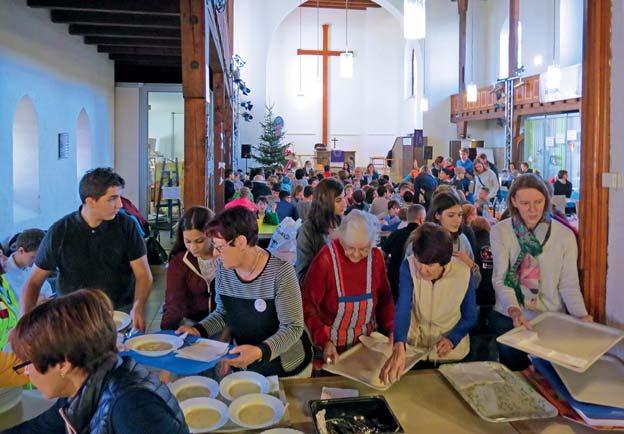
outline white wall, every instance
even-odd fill
[[[612,30],[611,88],[611,146],[610,157],[611,171],[622,173],[624,165],[624,131],[621,126],[624,114],[624,4],[621,0],[612,0]],[[608,323],[624,328],[624,274],[618,269],[624,262],[624,227],[621,222],[624,214],[624,189],[615,190],[611,189],[609,195],[609,227],[607,289],[606,311]]]
[[[0,207],[0,239],[28,227],[46,228],[54,221],[75,209],[79,203],[77,190],[76,161],[76,129],[79,112],[84,108],[90,118],[93,135],[93,165],[110,166],[114,163],[112,139],[114,132],[114,75],[113,62],[104,54],[97,53],[94,47],[85,45],[80,37],[68,35],[66,25],[52,24],[47,10],[27,8],[25,0],[4,0],[0,6],[0,104],[0,182],[3,187],[0,191],[0,203],[9,204],[13,203],[12,132],[13,120],[18,101],[27,94],[33,101],[39,122],[39,142],[40,214],[15,224],[11,206]],[[65,160],[57,160],[57,133],[69,132],[70,158]]]
[[[339,72],[339,58],[334,57],[329,60],[328,139],[338,138],[337,148],[356,151],[356,164],[361,165],[369,164],[368,156],[384,155],[391,147],[396,136],[406,133],[415,127],[413,122],[402,128],[402,107],[405,100],[403,74],[404,39],[397,19],[381,8],[372,8],[365,11],[349,11],[349,48],[355,52],[353,78],[341,78]],[[293,142],[296,154],[314,154],[313,146],[322,140],[322,79],[316,81],[317,61],[316,56],[305,56],[301,59],[303,96],[296,96],[299,89],[299,57],[296,53],[299,43],[299,13],[301,9],[302,48],[316,49],[316,8],[297,8],[286,17],[274,33],[267,64],[268,76],[267,99],[274,107],[274,112],[285,118],[286,142]],[[345,10],[320,9],[319,24],[330,24],[329,49],[340,50],[345,49]],[[260,108],[256,114],[260,117]]]
[[[138,206],[139,202],[139,150],[140,136],[139,119],[140,111],[139,104],[140,84],[118,84],[115,88],[115,169],[124,179],[126,184],[124,195]]]
[[[148,138],[156,138],[156,151],[171,159],[176,158],[180,160],[184,160],[184,100],[181,92],[149,92],[148,133]],[[172,113],[174,114],[172,123]]]

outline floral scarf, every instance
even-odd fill
[[[536,308],[538,298],[541,274],[539,263],[537,259],[543,251],[543,246],[548,239],[550,234],[550,228],[551,218],[549,216],[541,220],[549,225],[548,233],[543,244],[538,240],[533,231],[529,230],[525,225],[520,217],[512,217],[512,224],[514,231],[520,246],[520,252],[515,262],[506,273],[504,283],[508,286],[514,289],[519,304],[530,309]],[[529,299],[525,303],[525,298]]]

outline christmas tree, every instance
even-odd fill
[[[278,165],[284,165],[286,162],[285,153],[286,149],[292,145],[291,143],[283,144],[282,141],[285,134],[283,130],[283,121],[279,116],[276,123],[273,113],[273,106],[266,106],[264,122],[259,123],[263,129],[263,132],[259,139],[260,143],[256,146],[254,146],[255,154],[253,158],[265,167],[274,167]]]

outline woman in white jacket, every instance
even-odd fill
[[[491,200],[496,197],[500,188],[498,177],[495,172],[485,166],[480,160],[476,160],[474,164],[474,171],[475,175],[473,181],[473,194],[475,199],[479,197],[479,193],[482,187],[486,187],[489,189],[488,200]]]
[[[500,335],[515,327],[523,326],[530,328],[529,321],[543,311],[566,312],[585,321],[592,321],[592,317],[588,315],[580,289],[577,265],[577,243],[573,232],[550,216],[550,197],[544,182],[535,174],[526,174],[517,178],[511,186],[508,199],[508,207],[511,217],[496,224],[491,230],[491,246],[494,262],[494,267],[492,280],[496,295],[496,300],[492,321],[496,334]],[[512,370],[524,370],[529,364],[527,354],[498,343],[500,361]]]

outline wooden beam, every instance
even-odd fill
[[[27,0],[27,6],[35,8],[48,8],[81,11],[108,12],[124,13],[145,14],[179,15],[179,0],[76,0]]]
[[[106,25],[69,24],[69,33],[73,35],[112,37],[125,37],[146,38],[169,39],[180,40],[180,29],[168,28],[145,27],[112,26]]]
[[[90,45],[108,45],[121,46],[144,47],[159,47],[180,48],[180,40],[170,39],[142,38],[105,37],[93,36],[84,36],[84,43]]]
[[[184,205],[187,209],[192,206],[197,205],[207,205],[208,186],[211,170],[207,161],[208,154],[209,127],[207,120],[208,111],[207,98],[208,79],[206,75],[207,49],[207,6],[205,0],[180,0],[180,24],[182,35],[182,73],[183,93],[185,104],[185,123],[184,168],[185,178]]]
[[[159,83],[174,83],[178,84],[182,82],[181,69],[179,65],[175,66],[159,65],[147,65],[127,64],[115,62],[115,82],[136,82]]]
[[[584,298],[589,312],[597,321],[604,322],[606,318],[606,287],[609,215],[609,190],[602,187],[602,174],[610,170],[610,131],[611,39],[611,0],[584,0],[584,31],[582,92],[581,129],[582,156],[581,161],[581,188],[579,214],[579,236],[580,246],[579,263],[581,282],[584,292]]]
[[[52,9],[50,13],[52,22],[57,23],[96,24],[137,27],[180,28],[179,16],[159,15],[142,15],[118,13],[98,12],[84,12]]]
[[[509,28],[508,35],[509,33],[508,50],[508,77],[513,76],[518,67],[518,34],[519,12],[519,0],[509,0]]]
[[[177,64],[181,65],[181,56],[159,55],[147,55],[129,54],[109,53],[109,57],[111,60],[120,61],[127,63],[139,63],[156,64],[154,65],[163,64]]]
[[[181,48],[147,47],[120,46],[110,45],[103,45],[98,47],[97,51],[103,53],[124,54],[141,56],[142,55],[167,56],[174,56],[181,57]]]

